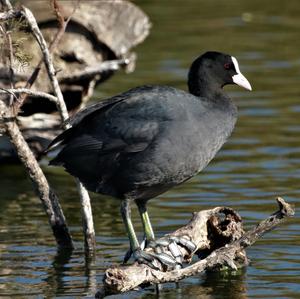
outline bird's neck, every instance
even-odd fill
[[[200,97],[209,101],[215,101],[223,99],[229,99],[228,97],[222,88],[221,84],[214,79],[209,76],[204,75],[202,76],[189,76],[188,83],[189,92],[195,96]]]

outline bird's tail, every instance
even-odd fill
[[[44,150],[43,154],[46,154],[51,151],[64,144],[65,144],[68,139],[72,134],[74,132],[74,128],[70,128],[60,134],[55,138],[51,141],[47,148]],[[55,165],[54,163],[53,165]]]

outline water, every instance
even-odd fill
[[[162,235],[186,223],[192,212],[221,205],[228,205],[239,211],[243,218],[245,227],[249,228],[276,210],[275,197],[281,196],[291,203],[297,204],[300,194],[299,188],[300,168],[300,102],[299,98],[300,56],[299,52],[300,12],[299,1],[230,0],[226,1],[173,0],[169,1],[135,1],[150,17],[154,25],[149,38],[137,48],[138,62],[136,71],[129,76],[120,72],[98,89],[95,98],[103,98],[145,83],[165,84],[186,89],[185,79],[188,66],[197,55],[209,49],[227,52],[238,58],[241,69],[253,86],[253,93],[245,91],[236,86],[226,87],[239,108],[239,119],[235,130],[228,142],[206,170],[195,178],[150,202],[149,211],[156,233]],[[21,166],[0,166],[0,188],[1,192],[0,213],[0,298],[76,298],[93,295],[106,267],[120,262],[128,246],[119,212],[119,203],[103,196],[92,194],[92,200],[97,238],[97,257],[95,261],[85,261],[84,257],[78,197],[73,179],[58,168],[43,167],[47,176],[59,195],[77,249],[70,255],[59,256],[56,252],[55,244],[40,202],[35,196]],[[299,213],[295,217],[267,235],[247,251],[252,263],[247,268],[230,274],[206,274],[183,280],[176,289],[174,284],[167,284],[159,298],[300,298]],[[142,291],[129,293],[121,298],[157,298],[152,288]],[[133,220],[139,233],[142,228],[135,210]]]

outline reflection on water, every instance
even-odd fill
[[[228,205],[238,210],[244,219],[246,227],[250,227],[276,209],[275,196],[282,196],[290,202],[297,203],[299,196],[300,160],[300,124],[299,120],[300,104],[299,96],[300,56],[299,49],[300,11],[299,0],[285,1],[248,1],[244,0],[212,1],[189,0],[184,2],[176,1],[136,1],[150,16],[154,25],[151,36],[137,49],[139,57],[136,73],[130,75],[118,74],[98,89],[96,98],[103,98],[145,83],[166,84],[186,89],[186,71],[192,59],[204,51],[213,49],[230,53],[238,58],[243,72],[252,84],[254,91],[250,93],[233,86],[227,88],[239,108],[239,119],[234,133],[222,150],[202,174],[156,199],[149,203],[150,214],[157,234],[163,234],[185,223],[193,211],[220,205]],[[85,260],[81,230],[78,199],[73,179],[60,169],[44,167],[48,177],[59,194],[77,249],[70,253],[57,253],[51,232],[39,201],[33,194],[30,183],[20,166],[0,166],[0,297],[57,297],[70,298],[87,296],[95,293],[96,285],[101,282],[103,272],[109,265],[119,263],[128,245],[119,211],[119,202],[99,195],[92,195],[93,207],[97,237],[97,254],[95,260]],[[166,284],[159,298],[300,298],[299,218],[297,214],[295,218],[266,236],[247,251],[253,263],[245,270],[231,273],[211,273],[187,279],[176,286],[172,284]],[[153,289],[118,296],[124,298],[156,298]],[[133,219],[138,231],[142,230],[138,215],[134,210]]]

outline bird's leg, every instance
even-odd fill
[[[158,269],[153,263],[155,259],[159,261],[162,264],[168,267],[174,268],[176,265],[176,261],[173,257],[168,255],[163,252],[159,254],[147,252],[143,251],[140,246],[135,233],[133,225],[131,221],[130,199],[124,199],[121,204],[121,212],[122,216],[126,229],[130,242],[130,250],[126,254],[124,258],[124,263],[126,263],[133,254],[134,259],[140,263],[143,263],[154,269]],[[153,235],[152,227],[149,231],[149,223],[151,225],[148,217],[141,218],[149,221],[148,226],[146,223],[147,230],[147,234],[150,238],[154,238],[154,233]]]
[[[144,238],[143,242],[145,242],[145,246],[143,247],[146,247],[150,244],[148,243],[155,240],[155,236],[153,230],[149,217],[146,207],[146,201],[136,201],[141,218],[143,226],[144,232]]]
[[[147,264],[152,267],[153,267],[152,262],[154,261],[154,257],[151,255],[142,251],[135,233],[131,218],[130,199],[126,199],[121,202],[121,214],[123,219],[130,243],[130,249],[126,254],[123,262],[126,263],[133,253],[134,258],[138,261],[138,262]]]
[[[196,249],[196,245],[192,242],[186,238],[170,237],[165,237],[158,239],[160,240],[155,240],[155,238],[151,223],[148,214],[146,207],[146,201],[139,200],[141,201],[136,201],[139,211],[143,225],[145,237],[143,241],[146,245],[141,248],[149,247],[153,248],[158,256],[166,255],[163,252],[163,247],[167,247],[171,252],[175,260],[175,264],[180,265],[182,264],[183,257],[177,245],[185,246],[191,253]]]
[[[135,233],[133,225],[131,220],[131,216],[130,199],[126,199],[121,202],[121,213],[123,221],[125,225],[126,230],[130,243],[130,247],[132,251],[138,248],[139,248],[139,243]]]
[[[161,263],[166,266],[172,268],[176,268],[174,267],[180,266],[177,259],[176,255],[173,254],[173,256],[164,253],[162,248],[160,248],[160,244],[157,244],[155,240],[155,236],[153,230],[148,213],[146,207],[146,201],[140,200],[141,201],[136,200],[136,202],[141,218],[144,230],[144,238],[143,243],[145,243],[145,245],[141,248],[150,247],[155,249],[155,253],[151,255]],[[179,253],[180,255],[180,250]],[[180,261],[182,260],[181,258]]]

